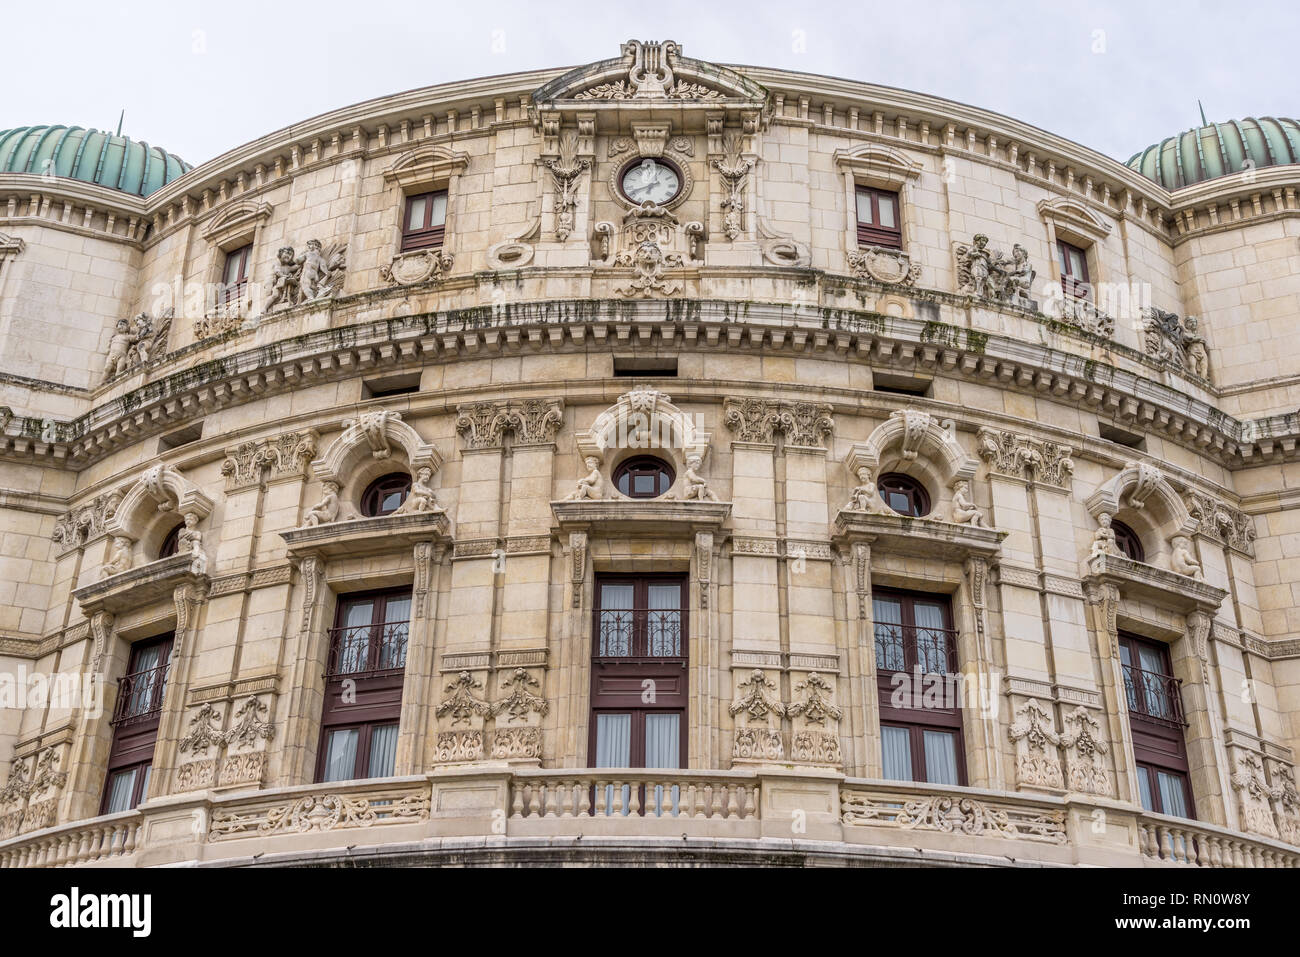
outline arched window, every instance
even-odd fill
[[[172,528],[163,541],[159,549],[158,558],[161,559],[171,557],[177,554],[179,546],[178,541],[180,532],[184,527],[184,522]]]
[[[892,509],[902,515],[914,517],[924,517],[930,510],[930,503],[928,495],[923,486],[911,477],[897,473],[887,473],[878,480],[878,491],[883,501]]]
[[[615,487],[623,494],[632,498],[655,498],[667,492],[674,480],[675,474],[670,465],[660,459],[648,456],[631,458],[619,465],[613,477]]]
[[[362,514],[367,517],[379,517],[389,515],[396,511],[405,501],[412,485],[411,476],[406,473],[391,473],[376,480],[369,485],[362,496],[361,505]]]
[[[1126,557],[1137,562],[1145,562],[1144,551],[1140,539],[1134,530],[1121,522],[1112,520],[1111,526],[1115,535],[1116,545],[1121,553]]]

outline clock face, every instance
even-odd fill
[[[673,168],[652,158],[645,158],[627,168],[622,175],[621,186],[626,197],[634,203],[642,204],[648,201],[661,205],[669,202],[677,196],[681,188],[680,176]]]

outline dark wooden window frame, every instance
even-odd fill
[[[403,204],[401,252],[441,247],[445,241],[446,218],[449,211],[449,190],[439,189],[406,196]],[[440,195],[447,199],[444,209],[443,223],[434,224],[432,220],[435,197]],[[413,226],[410,221],[415,202],[427,199],[424,215],[420,224]]]
[[[1190,775],[1185,738],[1185,725],[1179,682],[1173,675],[1169,649],[1166,644],[1129,633],[1120,632],[1121,662],[1126,657],[1130,664],[1122,664],[1125,692],[1128,697],[1130,727],[1133,740],[1134,759],[1138,772],[1146,775],[1156,812],[1164,813],[1158,783],[1157,770],[1178,777],[1182,784],[1190,818],[1195,820],[1195,804],[1190,783]],[[1157,698],[1166,703],[1159,706],[1162,715],[1148,714],[1150,704],[1138,696],[1140,685],[1153,679],[1157,682]],[[1140,665],[1137,649],[1144,646],[1159,652],[1162,664],[1162,673],[1146,672]]]
[[[679,718],[679,756],[682,767],[688,767],[688,729],[689,579],[685,574],[664,573],[648,574],[609,573],[596,575],[592,635],[592,675],[589,717],[589,765],[595,766],[597,750],[597,714],[631,714],[631,738],[629,761],[633,767],[643,766],[645,757],[645,718],[652,714],[677,714]],[[603,586],[607,584],[632,584],[634,609],[644,609],[648,603],[648,589],[651,584],[677,584],[682,591],[679,603],[680,636],[676,656],[633,655],[623,656],[601,656],[601,612],[612,610],[602,608]],[[650,703],[641,700],[646,679],[656,682],[656,702]],[[634,637],[633,650],[645,650],[645,636]]]
[[[899,192],[860,185],[856,185],[854,198],[855,202],[854,211],[857,233],[857,240],[860,246],[875,246],[902,250],[902,241],[901,196]],[[864,195],[869,199],[873,223],[865,223],[857,219],[859,199]],[[880,207],[882,202],[892,205],[895,228],[881,226]]]
[[[362,495],[360,511],[365,517],[381,517],[391,514],[405,502],[412,485],[412,479],[409,473],[395,472],[380,477],[369,484]],[[380,508],[385,497],[400,490],[402,494],[402,500],[396,507],[386,510]]]
[[[159,548],[158,557],[160,559],[171,557],[177,554],[179,549],[179,533],[185,527],[183,522],[171,529],[164,538]]]
[[[910,511],[898,513],[912,517],[923,517],[929,514],[931,507],[930,497],[924,486],[918,481],[910,476],[901,473],[891,472],[880,476],[877,485],[882,500],[893,509],[888,493],[895,492],[905,495],[908,499]]]
[[[111,722],[113,732],[101,799],[100,814],[107,814],[112,782],[116,776],[130,770],[151,767],[169,671],[174,635],[170,633],[137,642],[132,646],[126,671],[118,683],[118,690]],[[143,652],[154,648],[160,649],[158,659],[162,664],[152,668],[142,668],[139,663]],[[144,799],[145,775],[138,774],[135,782],[130,807],[134,807]]]
[[[1139,536],[1132,528],[1121,522],[1112,519],[1111,527],[1115,534],[1116,546],[1125,557],[1137,562],[1145,562],[1145,553]]]
[[[392,599],[412,600],[413,595],[411,586],[342,594],[338,596],[327,655],[324,696],[315,777],[319,783],[324,777],[329,733],[353,728],[359,730],[355,771],[360,779],[368,768],[372,734],[376,727],[399,723],[405,671],[406,649],[403,643],[400,667],[381,668],[375,666],[384,663],[384,656],[376,654],[375,637],[384,637],[388,603]],[[370,627],[372,631],[367,651],[367,666],[364,670],[340,671],[337,666],[340,656],[339,641],[345,626],[348,611],[355,603],[372,602]],[[353,682],[349,704],[343,701],[344,682]]]
[[[228,305],[239,302],[243,297],[247,288],[250,262],[254,244],[250,242],[226,253],[222,269],[221,305]],[[235,275],[231,275],[231,264],[236,264]]]
[[[924,757],[924,732],[928,730],[954,734],[959,787],[968,782],[961,710],[959,706],[951,709],[894,707],[891,699],[895,689],[894,676],[900,672],[880,667],[877,660],[878,702],[881,726],[908,729],[913,772],[923,782],[927,775]],[[904,643],[904,671],[913,681],[919,657],[915,647],[915,601],[925,601],[941,606],[948,645],[946,659],[949,676],[957,672],[957,636],[953,626],[951,598],[946,594],[918,592],[889,588],[874,588],[871,597],[899,599],[902,606],[901,614]]]
[[[661,497],[670,490],[675,480],[675,471],[670,463],[658,457],[646,455],[632,457],[619,464],[614,471],[612,479],[615,488],[628,497],[636,499],[649,499]],[[652,494],[635,492],[633,480],[637,475],[655,474],[656,491]],[[624,491],[620,486],[624,478],[628,479],[628,490]]]
[[[1057,239],[1057,255],[1063,290],[1067,296],[1091,302],[1093,299],[1087,248],[1076,245],[1065,240]],[[1070,265],[1070,252],[1078,253],[1082,267],[1082,275],[1075,275]]]

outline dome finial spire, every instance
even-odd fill
[[[116,135],[121,136],[122,127],[124,116],[124,107],[119,116],[119,122],[117,128]]]

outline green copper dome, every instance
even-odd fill
[[[1295,119],[1264,117],[1210,124],[1164,140],[1138,153],[1128,160],[1127,165],[1170,191],[1240,171],[1251,165],[1256,169],[1277,165],[1300,164],[1300,122]]]
[[[0,131],[0,173],[52,174],[95,184],[145,197],[190,170],[191,166],[173,154],[143,142],[132,141],[129,137],[73,126],[32,126]]]

